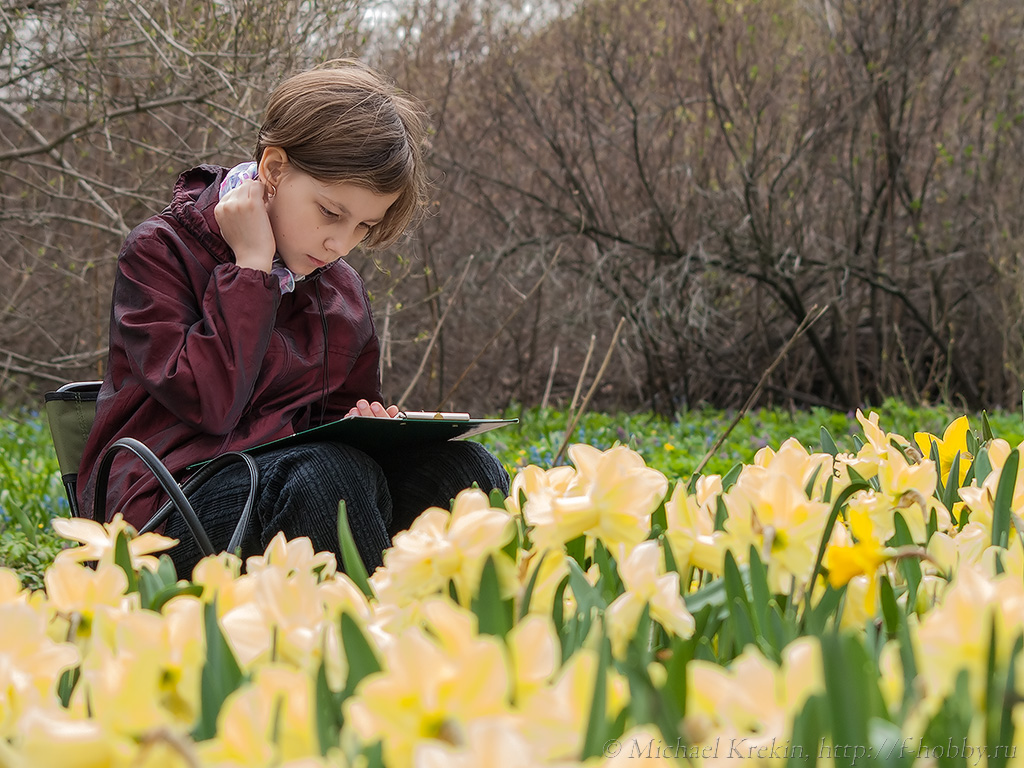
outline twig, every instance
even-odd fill
[[[564,453],[571,439],[580,417],[586,409],[612,357],[620,333],[625,323],[625,317],[621,317],[612,338],[604,358],[586,395],[580,405],[579,410],[575,413],[567,430],[562,444],[553,461],[553,465],[557,465]]]
[[[441,410],[449,402],[468,374],[472,370],[488,348],[500,335],[522,308],[538,290],[549,274],[558,258],[562,246],[559,246],[543,273],[526,295],[521,294],[522,300],[503,322],[496,332],[490,337],[470,363],[466,367],[454,384],[437,405],[437,410]]]
[[[780,351],[773,361],[764,372],[754,389],[740,410],[723,433],[712,446],[692,474],[698,476],[706,464],[721,446],[729,435],[756,400],[770,376],[785,357],[793,344],[803,333],[827,311],[830,305],[826,305],[815,314],[816,305],[807,313],[793,334]]]
[[[403,408],[406,399],[409,395],[420,377],[440,332],[441,328],[454,304],[454,302],[474,260],[474,255],[470,254],[463,272],[455,286],[444,310],[436,325],[416,371],[410,382],[397,403],[399,410]]]
[[[543,411],[547,406],[550,393],[552,388],[553,380],[557,366],[559,353],[559,349],[558,345],[555,345],[553,351],[552,361],[543,396],[540,405],[540,409]]]
[[[569,408],[570,419],[575,409],[590,362],[596,340],[596,335],[592,334],[583,364]]]
[[[391,368],[390,322],[392,310],[392,300],[389,298],[385,313],[384,325],[380,336],[381,340],[380,344],[379,359],[379,376],[383,382],[384,368]]]

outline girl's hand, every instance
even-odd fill
[[[360,399],[350,410],[346,415],[349,416],[366,416],[384,418],[393,418],[399,413],[399,409],[397,405],[393,405],[385,407],[382,403],[375,401],[371,403],[365,399]]]
[[[266,206],[265,184],[258,180],[248,180],[222,196],[215,208],[214,213],[224,239],[234,252],[237,265],[270,273],[273,259],[276,252],[276,244]]]

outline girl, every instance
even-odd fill
[[[230,169],[204,165],[180,175],[169,207],[132,230],[121,250],[113,292],[109,360],[80,470],[82,514],[92,511],[96,469],[106,448],[125,435],[144,441],[181,481],[188,467],[226,451],[243,450],[349,414],[392,418],[398,409],[381,404],[377,338],[363,281],[343,259],[355,247],[384,247],[396,242],[420,211],[426,186],[423,152],[426,120],[418,104],[369,68],[343,59],[283,81],[270,97],[252,161]],[[308,536],[316,549],[338,552],[337,510],[343,498],[362,559],[371,573],[394,534],[428,506],[447,506],[456,493],[476,482],[484,490],[508,488],[508,477],[498,461],[475,442],[447,442],[395,456],[373,455],[339,443],[312,443],[257,454],[261,482],[242,556],[261,552],[279,530],[291,537]],[[249,472],[241,465],[230,465],[198,489],[190,499],[214,546],[226,547],[249,489]],[[123,451],[113,462],[108,485],[108,515],[119,512],[138,529],[162,505],[162,491],[138,459]],[[163,533],[181,540],[171,554],[180,574],[187,575],[202,555],[183,520],[173,515]]]

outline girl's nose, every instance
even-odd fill
[[[339,235],[331,236],[326,239],[324,244],[326,249],[337,258],[343,258],[357,245],[360,239],[355,232],[350,232]]]

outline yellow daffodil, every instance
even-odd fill
[[[63,671],[77,665],[80,652],[71,644],[54,642],[47,634],[47,616],[27,604],[12,602],[0,605],[0,716],[0,740],[13,734],[22,713],[29,708],[39,706],[45,709],[56,706],[56,683]]]
[[[269,543],[263,555],[249,557],[246,561],[246,573],[254,574],[268,568],[282,569],[287,573],[309,573],[321,579],[331,577],[337,570],[337,563],[334,554],[330,552],[315,552],[309,537],[298,537],[289,541],[282,532],[278,532]]]
[[[999,456],[998,463],[992,462],[993,470],[983,480],[979,486],[976,479],[970,486],[959,488],[959,494],[970,512],[969,522],[982,524],[987,531],[991,532],[993,519],[995,499],[1009,450],[1007,445],[1007,456]],[[1019,462],[1010,504],[1010,512],[1019,515],[1024,514],[1024,461]],[[996,441],[989,443],[989,456],[991,461],[993,455],[992,449]]]
[[[395,535],[392,548],[384,553],[384,565],[373,574],[371,581],[380,600],[401,605],[429,595],[447,591],[449,582],[453,582],[462,601],[467,603],[478,583],[487,558],[492,557],[507,582],[511,583],[512,562],[501,550],[513,536],[512,519],[507,510],[491,508],[487,495],[475,488],[460,492],[455,499],[451,512],[436,507],[424,511],[408,529]]]
[[[561,647],[550,615],[530,614],[512,628],[508,636],[507,641],[511,663],[513,682],[513,699],[517,702],[523,701],[549,683],[556,673],[561,663]]]
[[[878,476],[880,493],[892,500],[893,506],[904,518],[914,541],[923,544],[927,539],[927,525],[934,512],[938,530],[948,531],[952,525],[952,519],[948,511],[933,495],[937,484],[937,471],[931,459],[923,459],[915,464],[909,462],[900,451],[893,450],[886,461],[880,465]]]
[[[522,516],[521,497],[529,498],[541,494],[563,495],[576,477],[576,469],[570,466],[561,466],[545,470],[534,465],[529,465],[518,471],[512,480],[509,494],[506,500],[506,507],[510,512]]]
[[[240,664],[246,668],[265,661],[286,661],[298,666],[315,665],[319,662],[322,631],[326,617],[324,606],[319,593],[317,575],[309,570],[292,571],[283,566],[270,565],[246,577],[254,581],[252,600],[241,604],[225,613],[221,619],[224,633]]]
[[[259,668],[250,684],[242,686],[228,697],[219,715],[216,738],[198,744],[198,751],[203,764],[229,768],[279,765],[286,761],[308,760],[319,754],[319,746],[315,725],[312,676],[292,668],[277,664],[268,664]]]
[[[202,606],[195,597],[179,597],[165,607],[165,612],[136,611],[113,618],[104,616],[99,620],[109,626],[98,626],[90,651],[83,661],[80,680],[73,693],[72,704],[74,711],[89,712],[109,732],[135,738],[156,729],[166,728],[183,732],[191,727],[199,710],[199,679],[205,654],[205,640],[202,622]]]
[[[115,543],[119,534],[123,533],[129,537],[128,544],[132,567],[137,570],[143,567],[156,571],[159,561],[151,554],[168,550],[177,544],[177,540],[152,532],[138,535],[133,527],[118,513],[109,523],[102,525],[88,518],[53,518],[52,524],[56,532],[63,538],[78,542],[80,546],[62,550],[56,557],[77,562],[96,561],[100,563],[113,563]]]
[[[742,745],[742,758],[735,764],[766,765],[779,760],[771,745],[788,743],[793,715],[801,709],[809,696],[824,690],[819,648],[814,638],[800,638],[783,651],[783,664],[779,667],[769,661],[757,650],[749,646],[727,669],[709,662],[697,660],[687,664],[688,685],[687,704],[683,728],[689,744],[699,748],[717,744]],[[719,750],[719,758],[728,758],[725,751]],[[735,750],[728,753],[735,758]]]
[[[685,482],[677,483],[670,497],[665,503],[667,529],[665,533],[678,569],[684,573],[691,566],[718,574],[722,572],[725,548],[723,532],[714,530],[715,513],[717,509],[717,500],[722,491],[721,477],[715,475],[699,478],[696,485],[696,495],[688,494]]]
[[[541,552],[534,548],[528,552],[520,550],[519,554],[517,603],[521,605],[528,585],[533,584],[532,592],[530,596],[529,612],[550,615],[557,591],[563,579],[568,573],[567,554],[562,550],[548,550]]]
[[[128,742],[106,731],[98,720],[77,718],[61,707],[48,708],[35,708],[26,713],[19,725],[19,736],[16,744],[21,763],[0,762],[3,766],[12,765],[21,768],[56,766],[63,768],[113,768],[132,764],[126,758],[135,751]],[[168,768],[182,768],[186,763],[168,762]]]
[[[828,576],[831,586],[837,589],[846,584],[855,576],[861,575],[867,576],[871,585],[875,585],[875,580],[879,566],[895,553],[886,548],[875,532],[873,522],[867,512],[852,508],[848,512],[849,518],[849,531],[856,540],[844,545],[830,545],[827,549],[824,561],[829,572]]]
[[[202,587],[201,599],[205,602],[216,602],[219,617],[239,606],[252,601],[256,578],[241,577],[242,562],[239,556],[225,552],[203,558],[194,568],[191,582]]]
[[[79,636],[86,637],[90,634],[92,622],[98,611],[115,610],[126,612],[137,602],[137,595],[133,597],[126,596],[128,584],[126,573],[118,566],[103,561],[93,570],[69,559],[57,559],[45,574],[44,579],[50,608],[59,616],[67,621]]]
[[[962,565],[979,566],[985,552],[991,545],[991,531],[979,522],[973,521],[968,523],[954,535],[938,532],[932,535],[927,544],[927,551],[935,567],[945,574],[955,574]]]
[[[652,540],[638,544],[628,555],[622,557],[626,549],[621,548],[618,569],[625,590],[606,608],[605,617],[608,634],[612,644],[612,652],[617,657],[623,657],[645,607],[649,607],[650,616],[673,635],[683,638],[691,637],[695,627],[694,619],[684,605],[680,592],[679,574],[675,572],[663,573],[660,567],[661,560],[659,544]]]
[[[805,487],[814,479],[814,484],[810,494],[812,498],[821,497],[832,471],[833,457],[825,453],[811,453],[795,438],[791,437],[784,441],[777,452],[766,446],[759,450],[755,456],[753,466],[760,467],[772,473],[786,475],[798,486]]]
[[[826,521],[830,512],[830,505],[807,497],[803,489],[786,475],[760,472],[747,474],[741,472],[737,482],[723,497],[729,513],[724,525],[727,535],[727,545],[739,562],[745,562],[752,544],[768,567],[769,586],[776,592],[790,592],[794,578],[801,586],[810,578]]]
[[[593,704],[593,696],[599,660],[596,649],[584,646],[567,659],[550,685],[543,686],[517,703],[517,712],[520,722],[520,730],[532,748],[539,764],[578,759],[586,731],[586,726]],[[607,697],[606,716],[613,721],[628,700],[628,683],[610,667],[607,676]]]
[[[413,768],[533,768],[539,764],[532,753],[531,746],[515,728],[511,718],[494,718],[475,721],[467,725],[461,744],[455,745],[440,739],[424,739],[415,745],[412,760]]]
[[[954,459],[960,455],[957,486],[962,485],[974,456],[968,451],[966,438],[970,428],[967,416],[961,416],[949,424],[946,428],[941,439],[936,436],[926,432],[914,432],[914,440],[922,455],[928,459],[931,455],[931,449],[933,442],[937,448],[941,478],[944,485],[947,483]]]
[[[640,455],[625,446],[618,446],[603,452],[590,446],[579,444],[570,447],[569,455],[576,467],[576,474],[561,493],[550,486],[540,488],[527,498],[523,512],[527,522],[532,527],[531,538],[542,549],[559,548],[583,534],[601,539],[610,550],[621,544],[631,547],[644,540],[650,528],[650,516],[663,500],[668,490],[668,481],[661,472],[647,467]]]
[[[995,626],[995,645],[998,664],[1007,664],[1013,643],[1024,627],[1024,583],[1006,574],[990,579],[974,567],[962,564],[953,583],[945,592],[940,603],[923,617],[916,635],[915,653],[926,700],[936,706],[952,692],[957,675],[962,668],[969,672],[969,690],[976,709],[983,712],[991,627]]]
[[[360,681],[356,696],[346,701],[346,723],[366,745],[382,740],[384,761],[390,768],[404,768],[411,765],[415,746],[423,739],[442,739],[454,743],[464,743],[466,727],[475,720],[502,716],[508,712],[511,686],[503,647],[495,637],[479,636],[466,642],[454,643],[459,652],[454,653],[420,627],[409,627],[384,650],[384,669]]]

